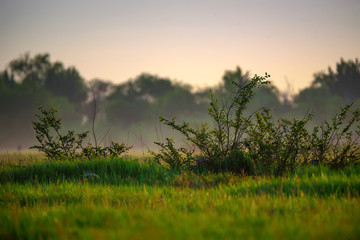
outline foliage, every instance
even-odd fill
[[[53,159],[64,159],[62,158],[73,159],[79,156],[78,149],[82,147],[82,142],[87,136],[88,132],[78,133],[80,134],[75,134],[74,131],[69,131],[64,135],[60,133],[62,121],[54,114],[58,111],[53,108],[49,109],[45,109],[41,106],[38,107],[42,115],[36,115],[38,122],[33,122],[33,127],[35,131],[37,140],[39,141],[40,145],[36,145],[31,147],[39,150],[45,153],[48,158]],[[55,133],[53,135],[52,131]]]
[[[235,71],[228,70],[226,71],[225,72],[222,78],[223,83],[223,87],[225,91],[226,92],[231,93],[235,90],[236,86],[233,84],[234,82],[238,83],[245,82],[250,80],[250,73],[248,72],[243,73],[242,69],[241,68],[237,66]]]
[[[51,63],[49,54],[38,54],[31,58],[29,54],[25,54],[17,59],[11,61],[6,69],[0,73],[0,107],[1,111],[0,124],[7,127],[0,133],[0,147],[10,149],[16,148],[21,149],[35,143],[33,140],[33,132],[30,120],[34,120],[34,113],[37,108],[37,104],[47,106],[55,104],[58,109],[62,109],[61,116],[64,120],[65,125],[79,126],[81,119],[81,106],[86,97],[86,87],[84,79],[82,79],[74,67],[66,68],[59,62]],[[71,110],[76,109],[76,114]]]
[[[65,96],[69,101],[79,105],[85,101],[87,97],[87,87],[84,80],[80,75],[76,68],[73,67],[65,68],[62,63],[58,62],[54,62],[48,70],[47,68],[46,77],[44,83],[44,88],[48,89],[54,96]]]
[[[133,133],[138,130],[139,125],[153,125],[154,116],[161,115],[168,119],[175,115],[179,119],[202,121],[207,118],[207,107],[211,100],[207,88],[193,90],[190,86],[169,78],[145,73],[127,81],[117,84],[97,79],[90,84],[86,82],[76,68],[57,61],[51,61],[50,55],[46,53],[31,55],[27,53],[9,62],[4,70],[0,72],[0,125],[5,126],[0,133],[0,149],[23,149],[35,144],[31,123],[38,104],[45,106],[55,106],[59,111],[64,124],[63,128],[76,129],[88,128],[92,117],[92,111],[91,93],[95,95],[104,110],[98,116],[100,132],[112,125],[112,131]],[[297,117],[301,118],[309,112],[314,114],[312,121],[319,125],[325,120],[329,120],[337,111],[339,106],[359,100],[358,87],[360,73],[358,60],[341,60],[336,65],[336,69],[331,69],[327,72],[314,75],[313,85],[306,89],[301,90],[294,98],[294,102],[280,102],[281,94],[277,88],[270,84],[265,84],[254,90],[254,98],[248,104],[242,114],[247,116],[260,108],[265,107],[270,108],[273,115],[279,114],[290,119]],[[246,82],[250,80],[250,74],[238,67],[232,70],[225,71],[221,82],[213,88],[213,95],[215,99],[224,99],[224,103],[229,103],[237,87],[232,82]],[[145,135],[144,142],[152,141],[153,131],[149,128],[141,133]],[[129,134],[129,138],[135,139],[134,134]],[[93,93],[88,86],[93,86]]]
[[[358,89],[360,89],[360,63],[358,59],[346,61],[342,58],[339,63],[336,64],[336,71],[332,70],[329,66],[328,73],[321,73],[315,74],[315,78],[313,82],[313,86],[319,85],[322,87],[326,87],[330,89],[331,94],[338,95],[340,96],[348,103],[352,102],[359,98],[360,96]]]
[[[351,105],[342,108],[340,113],[335,116],[331,124],[325,121],[324,125],[320,127],[321,133],[319,135],[319,127],[315,127],[311,134],[305,126],[313,119],[313,114],[308,114],[300,120],[296,119],[289,120],[285,118],[280,118],[275,122],[268,108],[264,108],[246,117],[244,113],[247,105],[254,96],[254,90],[267,82],[268,74],[263,77],[256,76],[249,81],[233,82],[235,89],[231,98],[217,98],[210,92],[210,105],[208,110],[214,124],[214,128],[209,128],[205,121],[199,129],[195,129],[185,122],[179,124],[175,122],[175,117],[170,120],[160,117],[160,121],[176,130],[186,137],[186,140],[196,147],[192,151],[182,148],[176,149],[173,141],[168,139],[166,144],[155,142],[161,148],[159,153],[154,154],[156,162],[160,163],[164,162],[172,168],[185,169],[209,170],[213,172],[226,171],[241,172],[253,175],[282,175],[288,172],[292,172],[299,166],[320,161],[321,164],[326,164],[336,168],[342,168],[360,160],[358,143],[359,129],[353,135],[352,126],[359,127],[360,110],[352,111],[352,116],[347,118]],[[256,119],[251,120],[254,114]],[[196,149],[199,153],[195,154]]]
[[[301,120],[289,120],[281,118],[275,124],[268,109],[264,109],[261,113],[256,113],[256,122],[250,124],[247,130],[247,136],[244,141],[244,145],[253,159],[257,175],[261,174],[272,175],[281,175],[289,171],[294,171],[296,166],[299,166],[299,160],[302,156],[304,160],[307,156],[309,134],[305,128],[305,125],[311,120],[312,116],[310,114]]]
[[[300,91],[299,94],[294,97],[294,107],[295,113],[299,113],[303,114],[307,112],[314,114],[313,119],[317,124],[321,124],[325,120],[329,119],[329,118],[337,113],[339,109],[339,106],[345,105],[345,101],[338,95],[331,93],[327,87],[310,87]]]
[[[176,170],[180,170],[185,168],[189,169],[190,167],[193,163],[193,156],[192,158],[193,151],[187,150],[185,147],[175,148],[174,144],[174,140],[171,138],[166,138],[167,143],[156,142],[154,143],[161,147],[159,153],[155,153],[154,151],[151,151],[154,157],[154,161],[159,164],[161,165],[163,163],[167,164],[170,168]]]
[[[358,89],[360,89],[360,64],[358,59],[345,61],[344,59],[340,59],[336,64],[335,70],[329,67],[327,72],[322,72],[314,74],[314,78],[310,87],[301,90],[294,98],[292,114],[302,113],[303,114],[309,111],[317,114],[313,117],[319,125],[325,120],[330,120],[331,116],[337,113],[339,106],[343,106],[346,104],[351,104],[360,98]]]
[[[333,117],[331,122],[325,121],[323,125],[314,127],[310,140],[310,148],[312,158],[317,160],[321,163],[329,165],[335,168],[342,168],[349,165],[349,163],[359,161],[360,157],[359,139],[360,133],[360,109],[353,111],[351,108],[352,105],[347,105],[342,107],[340,112]],[[353,133],[354,129],[356,133]]]
[[[256,165],[254,163],[252,156],[247,152],[242,151],[239,149],[234,149],[236,150],[232,150],[224,160],[223,165],[222,163],[221,170],[224,171],[231,172],[236,174],[247,175],[257,175]]]
[[[10,72],[19,78],[19,81],[29,85],[33,85],[47,89],[55,96],[66,96],[69,100],[69,101],[80,105],[87,97],[87,88],[84,81],[78,72],[74,67],[65,68],[62,63],[58,62],[51,63],[49,54],[37,54],[32,59],[28,53],[26,54],[10,62],[9,67]]]
[[[256,76],[249,81],[234,82],[236,88],[230,101],[220,101],[210,92],[211,103],[208,112],[214,122],[214,129],[209,129],[207,123],[203,123],[200,129],[193,129],[188,123],[178,124],[175,122],[175,118],[168,120],[160,116],[160,121],[178,131],[184,135],[186,139],[196,146],[200,151],[201,156],[197,156],[197,162],[206,168],[216,171],[221,169],[225,159],[229,158],[232,152],[239,149],[241,142],[241,138],[250,122],[249,118],[243,117],[243,113],[246,108],[247,103],[254,97],[254,89],[269,82],[266,79],[271,76],[266,74],[265,77]],[[189,161],[184,161],[179,154],[180,158],[174,163],[165,152],[158,153],[163,156],[160,158],[158,154],[156,159],[161,159],[168,164],[172,163],[178,165],[179,160],[189,169]],[[169,145],[164,145],[157,143],[160,147],[169,149]],[[186,159],[190,157],[195,158],[189,151]]]
[[[88,158],[88,159],[97,158],[112,158],[120,156],[121,154],[126,152],[132,148],[132,146],[128,146],[123,143],[121,144],[112,141],[110,146],[100,146],[94,147],[90,144],[86,147],[82,149],[82,156]]]
[[[36,145],[31,147],[39,150],[45,153],[48,158],[57,160],[81,158],[116,157],[132,148],[124,144],[120,144],[112,142],[110,147],[102,147],[100,146],[92,147],[90,142],[87,147],[83,147],[83,140],[88,136],[88,131],[76,134],[73,130],[69,131],[65,135],[61,133],[62,120],[54,114],[58,111],[54,108],[46,109],[39,105],[39,109],[42,115],[36,115],[38,121],[33,123],[33,127],[35,131],[37,140],[39,141],[40,145]]]
[[[269,82],[266,84],[262,85],[258,88],[254,89],[254,94],[256,97],[251,100],[247,105],[247,113],[250,113],[257,109],[264,107],[268,107],[273,111],[280,112],[282,108],[280,100],[280,95],[279,90]],[[218,95],[224,98],[231,98],[233,94],[237,87],[234,83],[242,83],[250,81],[250,73],[248,72],[243,73],[242,69],[240,67],[236,67],[236,69],[232,71],[230,70],[226,70],[222,78],[222,83],[219,87],[214,89],[214,95]]]
[[[191,91],[191,87],[187,85],[172,82],[170,79],[148,74],[142,74],[133,79],[131,79],[125,83],[117,85],[112,93],[106,98],[106,114],[110,122],[115,123],[121,122],[123,124],[128,127],[132,124],[143,121],[151,121],[153,114],[165,113],[169,115],[176,114],[176,115],[197,112],[202,105],[197,103],[194,95]]]

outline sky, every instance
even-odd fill
[[[135,77],[144,72],[190,84],[197,88],[209,87],[219,84],[225,70],[235,70],[237,66],[254,74],[262,75],[266,72],[272,76],[272,81],[281,91],[287,91],[289,82],[295,92],[310,85],[314,74],[320,71],[326,71],[329,66],[333,68],[342,57],[346,60],[360,58],[360,0],[217,0],[176,0],[131,0],[127,1],[91,0],[64,0],[60,1],[38,0],[0,0],[0,70],[5,69],[10,61],[27,52],[33,55],[40,53],[49,53],[52,61],[61,61],[67,66],[75,66],[86,80],[98,78],[119,83]]]

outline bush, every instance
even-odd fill
[[[305,127],[306,124],[311,120],[312,116],[308,114],[303,120],[289,120],[281,118],[275,123],[272,118],[268,109],[264,109],[261,113],[256,113],[256,119],[254,123],[251,123],[246,131],[247,135],[243,142],[246,149],[250,154],[254,161],[256,174],[277,175],[281,175],[288,171],[292,171],[301,163],[300,160],[306,158],[308,154],[308,144],[309,134]]]
[[[177,124],[174,117],[170,121],[160,116],[160,121],[183,134],[186,138],[186,140],[192,143],[200,153],[195,154],[195,149],[189,150],[182,148],[175,154],[168,154],[172,151],[177,151],[172,142],[165,144],[154,142],[162,148],[159,153],[155,154],[155,160],[168,164],[172,168],[192,169],[192,165],[197,166],[198,170],[209,170],[215,172],[225,169],[224,164],[225,160],[230,161],[229,159],[243,159],[234,157],[238,151],[243,152],[242,147],[242,138],[246,131],[250,123],[250,117],[244,117],[243,114],[249,101],[254,97],[254,89],[268,83],[267,79],[271,76],[267,74],[263,77],[255,75],[250,81],[244,80],[233,83],[236,87],[232,95],[231,99],[218,99],[210,91],[210,97],[211,101],[208,110],[209,114],[214,122],[214,128],[209,128],[205,121],[199,129],[194,129],[187,123]],[[174,155],[176,155],[176,161],[173,160]]]
[[[316,159],[322,164],[331,166],[333,168],[343,168],[349,165],[349,164],[358,162],[360,158],[360,151],[358,143],[360,132],[360,127],[359,123],[360,119],[360,108],[354,111],[351,109],[352,105],[347,105],[341,108],[340,112],[332,118],[331,122],[325,121],[323,125],[314,127],[310,140],[310,146],[312,159]],[[357,126],[357,130],[353,128]]]
[[[251,175],[282,175],[288,172],[293,172],[298,166],[317,162],[337,168],[342,168],[353,162],[358,162],[360,157],[357,140],[360,134],[360,128],[358,124],[360,120],[360,110],[352,111],[350,105],[343,108],[333,119],[332,123],[325,122],[321,127],[315,127],[310,134],[306,127],[307,123],[314,118],[310,113],[300,120],[294,119],[290,120],[283,118],[274,121],[269,109],[265,108],[260,109],[249,116],[245,117],[244,112],[248,103],[254,96],[254,89],[258,88],[267,83],[270,76],[265,73],[264,77],[255,75],[250,81],[233,82],[235,89],[229,99],[216,98],[210,90],[210,104],[208,112],[214,124],[211,129],[206,122],[202,123],[200,128],[195,129],[185,122],[181,124],[176,123],[175,117],[170,120],[160,117],[160,121],[181,133],[191,145],[196,146],[192,149],[176,148],[172,139],[167,138],[167,143],[154,142],[160,147],[159,153],[154,153],[156,163],[168,165],[172,169],[219,172],[224,171],[230,171],[236,173],[243,173]],[[356,134],[350,129],[357,126]]]
[[[57,110],[54,108],[46,109],[41,106],[39,106],[40,115],[36,115],[38,121],[33,123],[33,127],[35,131],[37,140],[39,141],[40,145],[36,145],[31,147],[43,152],[46,154],[47,158],[60,160],[80,158],[88,158],[86,159],[104,157],[104,158],[111,157],[116,157],[132,148],[124,144],[120,144],[112,142],[110,147],[105,147],[97,146],[93,147],[90,143],[85,147],[83,147],[83,141],[87,136],[89,132],[88,131],[76,134],[73,130],[67,132],[67,134],[61,134],[61,128],[62,120],[58,117],[56,115]]]

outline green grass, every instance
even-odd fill
[[[0,169],[7,167],[20,166],[31,164],[39,162],[46,161],[45,154],[44,154],[40,152],[31,150],[26,150],[28,151],[0,151]]]
[[[150,184],[154,181],[153,184],[166,183],[168,178],[174,175],[177,172],[169,171],[162,167],[152,164],[129,159],[95,159],[97,160],[57,161],[49,162],[47,161],[39,162],[32,164],[27,164],[15,167],[4,167],[0,174],[0,183],[9,182],[19,182],[17,183],[35,182],[39,183],[46,182],[73,181],[78,182],[82,180],[85,172],[90,171],[99,176],[98,182],[104,183],[121,184],[127,183]]]
[[[294,173],[279,178],[237,176],[229,173],[217,174],[206,174],[180,173],[144,162],[122,159],[101,160],[66,162],[50,162],[44,161],[13,167],[4,166],[0,172],[0,239],[163,239],[347,239],[360,239],[360,167],[356,166],[340,171],[333,171],[325,167],[310,167],[299,169]],[[88,179],[83,177],[83,173],[88,170],[97,174],[100,178]]]

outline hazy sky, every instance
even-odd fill
[[[313,79],[313,73],[335,66],[342,56],[345,59],[360,58],[360,0],[253,0],[249,1],[213,0],[179,0],[175,1],[149,0],[114,1],[68,0],[57,1],[43,0],[0,0],[0,69],[4,69],[9,62],[27,51],[33,54],[49,52],[52,61],[60,60],[67,66],[75,66],[86,80],[99,78],[116,82],[122,82],[146,72],[174,79],[200,87],[218,84],[225,70],[233,70],[237,65],[254,74],[262,74],[266,71],[272,75],[273,83],[281,89],[285,89],[286,78],[296,89],[307,87]]]

